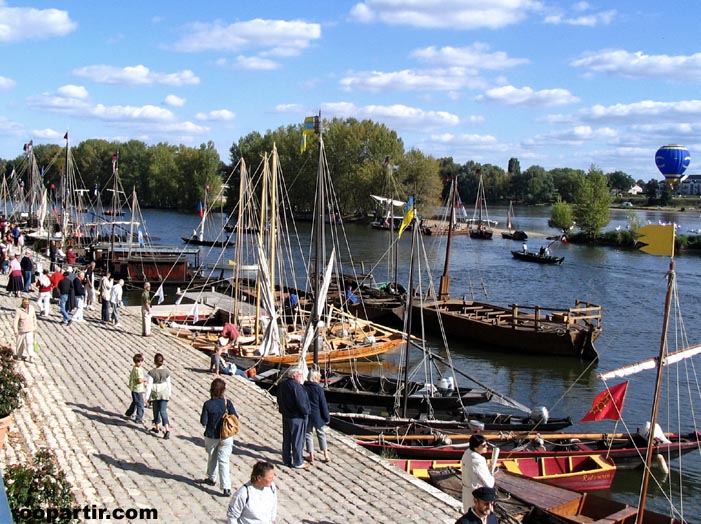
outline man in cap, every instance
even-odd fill
[[[455,524],[498,524],[498,520],[493,512],[493,506],[497,499],[496,489],[489,487],[481,487],[476,489],[472,492],[473,498],[473,506],[463,515],[457,520]]]

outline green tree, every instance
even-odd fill
[[[558,196],[557,201],[553,204],[550,218],[548,221],[548,227],[556,228],[566,233],[573,226],[573,212],[572,207],[569,203],[565,202]]]
[[[411,149],[404,157],[399,165],[399,172],[407,190],[407,194],[411,194],[415,195],[415,201],[416,205],[419,209],[440,204],[442,187],[441,181],[439,177],[440,168],[438,160],[430,156],[426,156],[420,151],[416,149]]]
[[[549,171],[549,172],[552,177],[556,192],[557,192],[563,201],[570,203],[574,203],[576,193],[585,175],[585,171],[568,168],[556,168]]]
[[[622,171],[615,171],[606,175],[608,182],[609,187],[617,194],[625,193],[635,185],[635,180],[631,176],[626,173]]]
[[[608,224],[609,220],[609,208],[611,199],[606,177],[600,169],[592,166],[587,174],[584,178],[580,187],[576,195],[574,216],[577,223],[578,228],[584,232],[587,237],[591,239],[595,238],[601,228]]]
[[[513,157],[509,159],[507,171],[510,176],[516,175],[519,175],[521,172],[520,164],[518,159],[514,157]]]

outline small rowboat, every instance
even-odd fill
[[[542,264],[555,264],[560,265],[564,261],[564,257],[561,257],[550,255],[512,250],[511,253],[514,258],[520,260]]]

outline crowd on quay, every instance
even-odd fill
[[[31,250],[3,249],[3,256],[8,255],[8,293],[22,298],[14,316],[15,358],[31,362],[37,349],[35,336],[38,326],[37,318],[44,319],[50,317],[52,299],[58,298],[59,310],[64,326],[84,321],[83,309],[94,310],[100,302],[101,322],[119,326],[119,313],[122,303],[124,280],[114,280],[108,272],[100,278],[95,274],[95,261],[83,267],[75,266],[75,258],[62,270],[58,262],[68,260],[52,243],[49,247],[50,268],[43,268],[40,260],[34,261]],[[210,385],[209,398],[203,405],[199,420],[205,429],[206,476],[196,482],[209,486],[220,485],[222,497],[231,497],[226,512],[228,524],[273,524],[277,514],[277,489],[275,485],[275,467],[269,462],[259,461],[253,467],[249,481],[232,493],[229,465],[234,449],[234,436],[222,433],[225,414],[238,417],[233,400],[225,395],[226,383],[219,375],[246,375],[222,357],[221,350],[235,346],[239,333],[235,325],[230,324],[223,330],[218,351],[213,353],[209,370],[216,375]],[[278,387],[278,408],[282,416],[282,462],[284,466],[302,470],[310,470],[317,457],[314,442],[315,433],[322,462],[329,462],[330,458],[325,429],[331,419],[323,388],[319,385],[321,374],[313,368],[305,379],[305,371],[293,366]],[[154,366],[148,372],[143,369],[143,354],[135,354],[128,381],[131,399],[124,416],[138,424],[144,424],[145,408],[150,407],[153,411],[151,434],[168,440],[172,434],[167,406],[172,394],[172,376],[161,353],[154,355]],[[465,513],[455,524],[477,523],[494,524],[493,504],[496,499],[493,478],[484,475],[487,465],[479,453],[485,442],[471,442],[463,460],[463,500]],[[149,283],[145,283],[141,298],[142,336],[151,336],[151,292]],[[39,315],[30,300],[30,294],[35,294]]]

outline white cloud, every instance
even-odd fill
[[[225,109],[218,110],[213,110],[206,113],[200,112],[196,114],[195,118],[199,120],[214,121],[227,121],[231,120],[235,118],[235,113],[229,110]]]
[[[690,55],[648,55],[640,51],[634,52],[618,49],[612,49],[589,53],[570,62],[571,66],[585,69],[591,72],[612,74],[632,78],[662,78],[674,81],[682,81],[686,79],[692,79],[697,80],[701,79],[701,52]]]
[[[61,132],[48,128],[41,130],[32,130],[32,136],[37,138],[54,140],[55,139],[59,139],[64,136],[65,132]]]
[[[412,57],[435,66],[449,66],[468,67],[477,70],[498,70],[523,64],[530,62],[526,59],[510,58],[504,51],[490,52],[490,46],[484,43],[476,42],[470,46],[462,47],[444,47],[439,49],[433,46],[416,50],[411,53]]]
[[[477,100],[483,100],[497,102],[506,105],[541,106],[551,106],[569,104],[578,102],[580,99],[573,95],[567,89],[547,89],[536,91],[529,87],[518,88],[510,85],[488,89],[484,94],[477,97]]]
[[[352,7],[350,14],[351,18],[362,23],[380,22],[390,25],[400,25],[424,28],[440,28],[466,30],[482,28],[496,29],[517,23],[526,19],[529,14],[540,11],[543,7],[542,2],[531,0],[496,0],[473,2],[454,0],[365,0]]]
[[[452,68],[429,70],[423,71],[410,69],[392,72],[370,71],[348,73],[340,82],[343,89],[349,91],[356,89],[374,92],[419,91],[455,91],[463,89],[479,89],[485,87],[485,81],[474,72],[463,68],[453,67]]]
[[[15,87],[16,86],[16,82],[15,81],[11,79],[6,77],[0,76],[0,90],[5,91],[9,90]]]
[[[236,67],[241,69],[252,70],[273,70],[279,67],[278,63],[269,59],[260,57],[248,57],[240,55],[236,57]]]
[[[56,9],[41,9],[22,7],[8,7],[3,0],[0,4],[0,42],[11,43],[29,40],[37,40],[63,36],[67,35],[77,28],[78,24],[71,20],[67,12]]]
[[[648,100],[627,104],[617,104],[606,106],[598,104],[579,112],[575,115],[582,121],[589,121],[623,123],[631,124],[642,123],[659,123],[668,122],[677,124],[684,123],[684,119],[689,120],[697,120],[701,115],[701,100],[686,100],[671,102],[660,102]]]
[[[469,115],[463,119],[465,122],[473,124],[477,124],[485,122],[485,117],[482,115]]]
[[[236,52],[246,49],[261,49],[268,53],[283,56],[297,55],[321,37],[321,28],[320,24],[297,21],[254,19],[249,21],[237,22],[227,25],[220,21],[216,21],[212,23],[196,23],[189,25],[186,29],[186,35],[174,45],[174,50],[186,52],[201,52],[205,51],[226,52]]]
[[[556,144],[574,146],[580,146],[587,142],[595,140],[609,140],[618,137],[619,133],[614,129],[607,127],[596,128],[586,125],[579,125],[560,131],[537,135],[523,142],[529,145],[537,145]]]
[[[160,84],[173,86],[194,85],[198,85],[201,81],[192,71],[186,70],[175,73],[161,73],[152,71],[147,67],[143,65],[129,66],[121,68],[107,65],[94,65],[82,67],[72,71],[74,75],[87,78],[99,83],[122,85],[137,85]]]
[[[300,114],[304,112],[304,107],[299,104],[279,104],[275,106],[275,111],[279,113],[300,113]]]
[[[89,97],[89,93],[85,87],[69,84],[61,87],[57,90],[57,94],[62,97],[76,99],[86,99]]]
[[[568,15],[565,10],[557,6],[550,9],[544,19],[545,24],[560,25],[565,25],[591,27],[610,24],[618,13],[614,10],[586,13],[591,10],[591,6],[586,2],[577,2],[571,6],[574,15]]]
[[[174,120],[174,114],[169,110],[154,105],[132,106],[122,106],[116,105],[112,106],[108,106],[101,104],[97,104],[89,110],[89,114],[94,117],[102,120],[115,121],[138,121],[142,122],[146,121],[165,122]]]
[[[173,107],[181,107],[185,105],[186,101],[186,99],[177,96],[172,94],[165,96],[164,103],[166,104]]]
[[[398,104],[386,106],[378,105],[357,106],[350,102],[324,103],[321,108],[325,114],[329,114],[331,118],[336,117],[344,118],[351,117],[362,119],[366,118],[383,122],[393,128],[404,130],[425,130],[438,129],[459,124],[460,120],[458,116],[447,112],[439,111],[430,111]]]
[[[5,116],[0,116],[0,135],[7,136],[19,136],[26,135],[25,129],[23,125],[13,121],[9,120]]]
[[[431,135],[431,140],[446,144],[459,144],[462,146],[466,145],[477,146],[490,146],[495,144],[498,142],[497,138],[492,135],[464,134],[454,135],[456,134],[444,133],[446,134]]]

